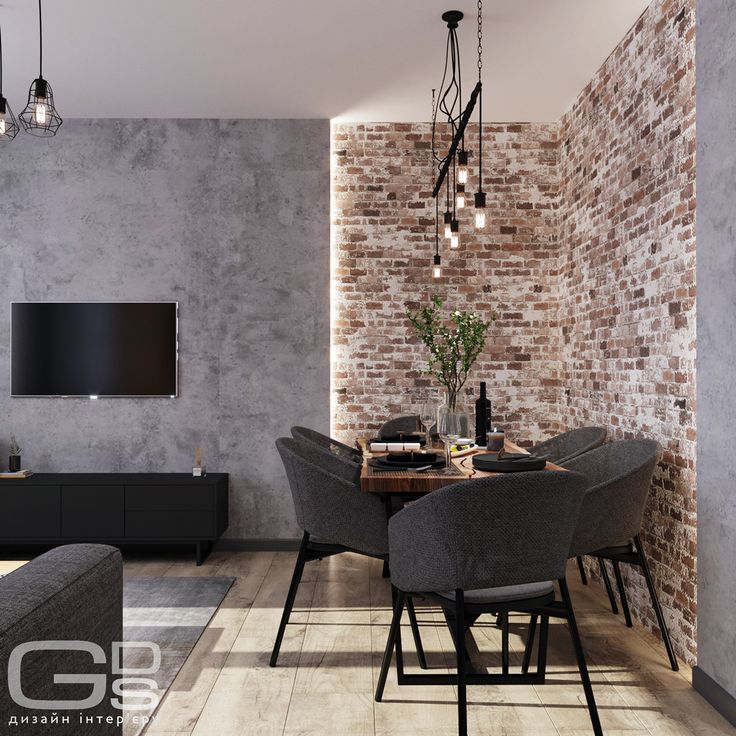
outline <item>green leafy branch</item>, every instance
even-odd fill
[[[421,340],[429,349],[428,369],[424,372],[434,377],[447,389],[451,404],[465,383],[472,366],[484,347],[488,329],[495,318],[493,314],[490,321],[484,321],[476,313],[455,310],[450,313],[448,318],[442,317],[443,300],[435,294],[429,305],[414,311],[407,309],[407,316]]]

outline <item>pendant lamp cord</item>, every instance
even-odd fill
[[[483,160],[482,155],[482,143],[483,139],[482,122],[482,108],[483,108],[481,75],[482,69],[482,0],[478,0],[477,30],[478,42],[477,50],[478,52],[478,59],[477,63],[478,71],[478,81],[481,86],[479,94],[479,145],[478,179],[479,181],[478,191],[483,193],[482,172],[483,171],[482,164]]]
[[[439,197],[435,197],[435,255],[439,255]],[[436,159],[436,154],[434,148],[434,121],[436,117],[436,89],[432,88],[432,118],[433,122],[432,141],[432,160]]]
[[[42,78],[43,50],[42,25],[42,15],[41,0],[39,0],[38,4],[39,18],[39,78]]]
[[[0,97],[2,97],[3,80],[2,51],[2,29],[0,25]]]
[[[435,255],[439,255],[439,197],[435,197]]]

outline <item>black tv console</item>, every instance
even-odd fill
[[[80,542],[96,542],[117,545],[138,545],[191,543],[195,545],[197,566],[201,563],[213,544],[228,527],[228,473],[210,473],[203,477],[194,477],[188,474],[142,473],[39,473],[24,479],[0,479],[0,545],[57,544]]]

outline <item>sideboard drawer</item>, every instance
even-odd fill
[[[36,539],[46,537],[59,538],[61,529],[60,516],[60,487],[48,485],[30,486],[26,480],[13,480],[14,486],[10,487],[6,485],[0,489],[0,538],[9,539]]]
[[[130,539],[139,538],[155,538],[159,540],[187,538],[195,538],[210,539],[215,537],[213,512],[203,511],[189,511],[177,510],[153,511],[149,510],[137,511],[126,510],[125,517],[125,537]]]
[[[63,537],[69,539],[97,539],[122,537],[124,532],[124,511],[123,502],[124,487],[119,485],[87,485],[73,486],[62,486],[61,503],[61,529]]]
[[[125,511],[164,511],[168,510],[201,511],[213,511],[214,489],[212,485],[204,485],[200,486],[147,485],[125,486]]]

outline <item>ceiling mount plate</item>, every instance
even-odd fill
[[[464,16],[463,12],[456,10],[450,10],[442,13],[442,18],[447,24],[449,29],[453,29],[458,27],[459,22]]]

